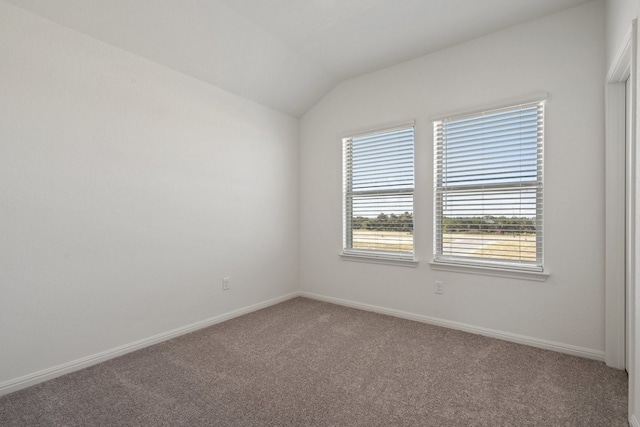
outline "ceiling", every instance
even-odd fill
[[[2,0],[100,40],[295,117],[301,116],[334,86],[344,80],[421,56],[490,33],[584,3],[590,0]]]

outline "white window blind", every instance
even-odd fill
[[[406,126],[343,139],[343,180],[344,206],[343,253],[348,254],[400,257],[412,259],[414,247],[413,226],[414,170],[414,126]]]
[[[435,261],[476,264],[543,271],[543,133],[544,101],[507,108],[434,121],[435,168]]]

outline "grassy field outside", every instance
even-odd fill
[[[408,252],[413,251],[413,233],[409,232],[388,231],[376,230],[368,230],[358,229],[353,231],[353,249],[363,249],[389,251]]]
[[[470,257],[478,257],[494,259],[513,260],[532,262],[536,262],[536,236],[533,234],[511,235],[467,234],[447,234],[443,236],[444,253],[455,251]],[[358,249],[400,252],[413,251],[413,233],[407,232],[353,229],[353,248]]]
[[[489,236],[490,242],[472,252],[469,256],[494,259],[513,260],[529,262],[536,262],[536,236],[532,234],[524,234],[522,235],[511,236],[507,235]],[[481,239],[487,240],[487,235],[472,235],[480,240]],[[469,238],[469,235],[463,235],[464,237]]]

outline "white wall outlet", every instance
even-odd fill
[[[224,277],[222,280],[222,289],[225,290],[229,290],[230,284],[230,278],[228,277]]]
[[[441,281],[435,281],[435,293],[438,294],[443,294],[444,292],[444,283]]]

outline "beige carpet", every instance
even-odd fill
[[[0,425],[5,426],[581,426],[598,427],[627,426],[627,375],[597,362],[410,321],[299,298],[208,328],[0,398]]]

